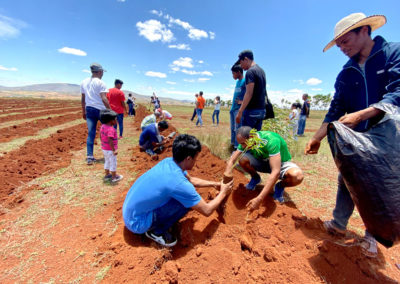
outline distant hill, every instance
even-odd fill
[[[80,85],[75,84],[61,83],[50,83],[48,84],[38,84],[23,86],[14,87],[10,87],[0,86],[0,92],[6,93],[7,97],[8,96],[24,97],[29,96],[29,92],[32,92],[32,96],[38,96],[38,93],[44,93],[39,97],[50,97],[54,94],[62,94],[62,97],[73,97],[75,98],[80,97]],[[160,97],[161,103],[164,104],[188,104],[192,101],[184,100],[178,100],[171,98],[164,97]],[[141,95],[131,91],[127,90],[123,90],[126,96],[130,93],[136,98],[138,102],[146,102],[146,103],[150,101],[150,96]]]

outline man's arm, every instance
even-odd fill
[[[245,110],[251,99],[253,95],[254,87],[255,84],[254,83],[250,83],[246,85],[246,92],[241,105],[238,111],[238,113],[236,117],[236,122],[239,123],[241,119],[243,111]]]
[[[101,92],[100,95],[103,103],[107,109],[111,109],[110,104],[109,106],[109,102],[107,98],[107,93],[105,92]]]
[[[320,146],[321,141],[322,141],[327,134],[327,130],[328,122],[324,122],[317,131],[314,135],[309,141],[306,145],[305,151],[303,152],[307,155],[308,154],[317,154]]]
[[[82,117],[85,121],[86,119],[86,114],[85,105],[86,107],[85,100],[85,95],[83,92],[81,95],[81,99],[82,113]]]
[[[281,158],[280,154],[276,155],[269,158],[269,161],[271,169],[271,174],[269,175],[265,185],[263,189],[259,195],[255,198],[249,201],[246,206],[251,211],[252,211],[258,208],[267,195],[271,192],[275,184],[279,178],[281,165]]]
[[[201,214],[206,216],[210,216],[226,197],[231,193],[232,189],[233,181],[229,182],[231,183],[225,184],[224,185],[221,181],[221,190],[217,196],[214,199],[207,203],[202,199],[201,200],[198,204],[191,208],[197,211]]]
[[[196,187],[219,187],[220,183],[221,182],[217,182],[205,180],[195,177],[191,177],[188,173],[186,176],[189,181]]]
[[[234,164],[235,164],[236,160],[238,159],[242,152],[238,150],[234,151],[236,152],[233,152],[230,158],[227,163],[225,173],[230,174],[232,173],[232,169]]]
[[[343,116],[339,119],[339,123],[340,122],[347,126],[351,128],[355,128],[360,122],[364,121],[381,114],[384,112],[380,110],[373,107],[369,107],[367,108],[353,113],[347,114]]]

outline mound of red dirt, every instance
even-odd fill
[[[238,171],[234,171],[234,190],[227,200],[223,209],[206,218],[195,211],[190,211],[179,223],[179,243],[171,249],[164,249],[142,236],[131,233],[123,225],[121,208],[128,188],[121,195],[116,205],[116,215],[120,224],[118,232],[109,239],[98,238],[94,240],[102,253],[110,257],[106,260],[102,259],[102,264],[108,264],[112,266],[104,281],[116,283],[126,282],[145,283],[316,283],[324,282],[331,283],[394,283],[398,272],[387,265],[385,251],[380,249],[377,259],[369,259],[363,256],[353,239],[336,239],[326,234],[319,219],[309,219],[301,214],[294,203],[290,202],[283,205],[276,204],[269,195],[259,210],[249,216],[245,207],[248,201],[256,196],[260,187],[253,192],[247,191],[244,186],[248,179]],[[207,147],[203,146],[196,164],[190,175],[209,180],[221,180],[226,163],[212,154]],[[146,153],[141,153],[135,146],[132,159],[139,176],[156,164]],[[217,193],[215,188],[199,188],[198,191],[205,200],[211,200]],[[139,126],[141,120],[146,114],[146,108],[140,107],[137,111],[135,126]],[[160,160],[171,155],[171,142],[160,156]],[[170,127],[166,134],[176,130]]]

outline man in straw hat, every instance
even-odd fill
[[[381,36],[376,36],[373,40],[370,33],[386,23],[386,18],[382,15],[367,16],[362,13],[354,13],[342,19],[335,25],[334,38],[323,50],[324,52],[334,45],[338,46],[342,52],[350,58],[337,77],[335,85],[335,94],[321,127],[310,140],[306,146],[305,154],[316,154],[320,146],[320,142],[327,134],[327,127],[328,123],[336,120],[361,133],[369,128],[371,120],[383,113],[379,110],[369,105],[379,102],[389,103],[400,106],[400,43],[387,43]],[[324,222],[324,227],[328,232],[341,235],[345,234],[348,221],[354,209],[354,204],[347,188],[340,173],[338,179],[338,187],[336,203],[333,213],[333,220]],[[364,253],[368,256],[373,257],[377,255],[377,245],[375,240],[367,231],[361,245]]]

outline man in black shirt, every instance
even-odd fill
[[[243,116],[242,126],[249,126],[256,129],[259,131],[262,125],[262,121],[265,115],[266,80],[264,70],[255,63],[253,53],[251,50],[244,50],[239,55],[239,60],[235,63],[240,65],[243,69],[247,71],[245,76],[246,84],[246,92],[241,106],[236,117],[236,122],[239,124]]]

